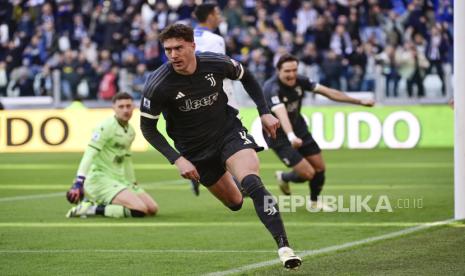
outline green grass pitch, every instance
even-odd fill
[[[453,149],[431,149],[397,150],[378,149],[374,150],[343,150],[323,152],[327,165],[327,180],[323,195],[342,196],[347,199],[351,196],[387,197],[394,212],[310,213],[299,207],[296,212],[282,214],[291,244],[298,253],[307,254],[299,271],[288,272],[272,262],[278,260],[274,242],[256,216],[250,199],[246,199],[242,211],[232,213],[203,188],[199,197],[193,196],[187,181],[179,177],[176,170],[155,152],[134,153],[135,167],[139,182],[160,204],[159,216],[140,219],[113,219],[105,218],[65,219],[65,213],[70,207],[64,195],[75,174],[81,154],[0,154],[0,275],[198,275],[224,271],[244,275],[380,275],[435,275],[439,274],[458,275],[465,273],[465,228],[463,222],[455,222],[405,235],[371,242],[367,239],[381,236],[424,224],[453,218]],[[261,174],[263,181],[273,194],[279,195],[273,171],[284,168],[272,153],[268,151],[259,154],[262,163]],[[291,186],[294,195],[308,195],[308,184],[295,184]],[[353,246],[343,246],[355,241],[364,241]],[[368,203],[374,209],[377,199]],[[268,261],[267,266],[254,265]]]

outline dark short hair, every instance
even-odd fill
[[[119,92],[113,96],[112,99],[112,103],[114,103],[119,100],[128,99],[133,100],[133,99],[132,95],[126,92]]]
[[[167,27],[162,31],[159,37],[161,43],[168,39],[174,38],[178,39],[179,38],[184,40],[188,42],[194,42],[193,30],[192,27],[182,24],[177,23],[179,24],[174,24]]]
[[[276,65],[276,66],[278,70],[281,69],[282,64],[286,63],[284,62],[296,61],[298,64],[299,60],[294,55],[288,54],[283,54],[279,59]]]
[[[205,3],[196,7],[194,14],[198,21],[202,23],[206,21],[208,17],[214,10],[216,6],[216,4],[212,3]]]

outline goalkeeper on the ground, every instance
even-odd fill
[[[135,131],[129,123],[134,108],[132,95],[121,91],[113,97],[113,104],[114,116],[108,118],[96,127],[80,163],[76,178],[74,183],[67,193],[67,198],[70,203],[77,203],[78,205],[70,209],[66,215],[68,217],[82,217],[96,215],[111,217],[142,217],[148,215],[155,215],[158,210],[158,204],[137,184],[132,161],[130,148],[135,136]],[[83,200],[85,194],[87,200]]]

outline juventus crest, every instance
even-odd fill
[[[206,75],[205,78],[205,79],[209,80],[212,87],[216,86],[216,80],[214,78],[212,73],[210,73]]]

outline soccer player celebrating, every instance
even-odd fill
[[[141,105],[141,128],[145,138],[173,164],[177,167],[182,177],[200,182],[227,207],[234,211],[240,210],[243,202],[243,196],[232,179],[231,174],[239,180],[243,188],[253,201],[257,215],[276,241],[278,245],[278,255],[286,268],[296,268],[300,266],[301,260],[290,247],[281,217],[276,203],[266,202],[267,196],[271,196],[264,186],[258,174],[259,161],[255,150],[261,150],[237,118],[237,110],[229,106],[222,85],[223,79],[227,78],[241,81],[246,90],[257,105],[263,127],[269,136],[275,137],[279,122],[270,112],[267,106],[261,89],[254,77],[239,63],[224,55],[207,52],[195,54],[195,46],[192,27],[176,24],[163,29],[160,38],[169,61],[151,74],[146,83]],[[165,119],[167,133],[173,140],[177,150],[173,149],[162,134],[157,130],[156,125],[162,112]]]
[[[285,54],[277,61],[277,74],[265,82],[264,87],[264,92],[267,102],[275,116],[280,120],[281,128],[277,130],[277,139],[270,139],[265,135],[265,140],[270,148],[274,151],[286,166],[293,169],[289,172],[276,171],[276,175],[282,192],[287,195],[291,194],[289,182],[302,182],[309,181],[311,207],[316,210],[330,211],[330,208],[317,201],[318,197],[322,190],[325,180],[325,163],[321,154],[321,150],[309,131],[303,117],[300,112],[305,90],[323,95],[334,101],[356,104],[370,107],[374,105],[374,100],[361,100],[353,98],[339,91],[314,82],[303,76],[297,74],[298,62],[297,58],[289,54]]]
[[[135,136],[134,128],[128,123],[134,110],[132,95],[121,91],[112,98],[114,115],[107,119],[95,128],[91,139],[80,163],[75,182],[67,193],[67,198],[70,203],[79,203],[78,205],[70,209],[66,215],[68,217],[77,217],[99,215],[110,217],[142,217],[146,215],[155,215],[159,209],[157,203],[137,184],[131,158],[130,148]],[[79,202],[83,199],[84,191],[90,201]]]

